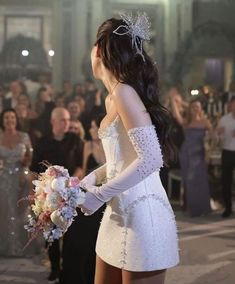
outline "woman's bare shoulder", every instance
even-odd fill
[[[142,109],[144,108],[143,103],[139,95],[133,87],[127,84],[121,83],[119,83],[112,96],[113,100],[117,103],[119,103],[127,105],[137,106],[141,108]]]
[[[128,94],[130,96],[137,96],[139,97],[137,93],[133,87],[127,84],[123,83],[119,83],[115,89],[112,96],[114,97],[119,96],[126,96]]]

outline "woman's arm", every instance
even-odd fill
[[[83,153],[83,167],[82,165],[83,173],[85,174],[87,170],[87,165],[88,157],[90,154],[91,153],[90,148],[90,141],[86,141],[84,146]]]
[[[106,164],[103,165],[93,171],[82,179],[80,183],[81,187],[86,188],[92,185],[99,185],[103,183],[106,178]],[[91,152],[90,147],[90,142],[86,142],[84,147],[83,164],[83,173],[85,174],[87,170],[87,165],[88,157]]]
[[[30,166],[31,162],[32,162],[32,158],[33,150],[30,138],[28,134],[27,133],[23,133],[22,136],[22,141],[24,144],[26,148],[25,154],[22,160],[22,162],[21,160],[23,166],[28,166],[26,167]]]
[[[174,116],[178,123],[179,123],[182,127],[185,123],[184,119],[180,111],[180,109],[177,103],[176,98],[175,96],[171,96],[170,99],[171,107],[173,116]]]
[[[146,111],[144,106],[137,93],[129,86],[121,84],[117,89],[113,97],[117,111],[123,123],[133,147],[136,152],[136,159],[121,173],[116,177],[100,187],[92,186],[87,188],[86,198],[85,202],[82,206],[82,210],[87,214],[91,214],[93,213],[106,202],[110,200],[114,196],[136,185],[148,176],[162,167],[163,161],[160,146],[156,132],[149,115]]]

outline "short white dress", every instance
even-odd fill
[[[179,263],[178,241],[175,218],[174,214],[164,189],[161,183],[158,170],[156,171],[136,185],[114,197],[108,203],[99,230],[96,247],[96,253],[102,260],[109,264],[118,268],[130,271],[151,271],[165,269],[175,266]],[[130,163],[136,159],[137,155],[119,116],[107,127],[99,131],[99,136],[102,141],[106,157],[106,175],[108,181],[119,175]]]

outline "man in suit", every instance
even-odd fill
[[[66,167],[71,175],[77,170],[77,167],[82,167],[83,144],[80,138],[73,134],[68,132],[69,128],[70,120],[70,114],[66,109],[62,108],[55,108],[51,114],[51,122],[52,128],[51,135],[42,137],[35,146],[33,154],[33,158],[31,166],[31,170],[38,173],[45,170],[44,166],[39,163],[45,160],[51,164],[60,165]],[[60,272],[60,264],[61,260],[60,258],[61,254],[59,245],[59,241],[54,241],[52,245],[48,247],[48,253],[51,264],[51,272],[48,279],[51,283],[55,283],[58,281]]]
[[[62,253],[60,250],[60,246],[59,241],[54,241],[51,246],[48,247],[48,253],[51,264],[51,272],[48,278],[48,283],[58,283],[60,277],[60,283],[67,284],[75,284],[79,283],[86,284],[93,284],[94,280],[95,264],[95,244],[102,214],[101,210],[89,217],[83,215],[78,208],[77,212],[78,215],[66,233],[63,238]],[[70,122],[70,115],[67,109],[58,107],[53,110],[51,114],[51,122],[52,128],[51,135],[42,137],[36,145],[33,154],[33,158],[31,167],[31,171],[40,172],[45,170],[44,166],[40,165],[41,161],[45,160],[54,165],[61,165],[68,169],[70,175],[73,175],[78,169],[82,167],[83,147],[83,143],[79,136],[73,133],[68,133]],[[62,269],[61,266],[61,257],[62,259]]]

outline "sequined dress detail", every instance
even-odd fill
[[[20,132],[20,142],[12,149],[0,144],[0,159],[1,163],[0,172],[0,240],[0,256],[20,256],[24,254],[22,250],[28,239],[26,231],[24,228],[27,218],[27,203],[24,202],[17,206],[17,201],[29,194],[29,187],[26,179],[25,170],[21,163],[26,151],[26,147],[30,144],[29,137],[26,133]]]
[[[138,168],[139,175],[143,175],[143,179],[134,186],[112,198],[107,204],[99,231],[96,247],[96,254],[107,263],[116,267],[132,271],[150,271],[163,269],[175,266],[179,263],[178,243],[175,217],[172,209],[160,180],[159,171],[156,171],[146,177],[145,168],[143,165]],[[136,149],[134,149],[132,139],[139,139],[138,144],[144,139],[150,141],[148,147],[145,151],[151,155],[151,137],[143,136],[145,127],[134,128],[127,132],[125,129],[119,116],[107,127],[99,130],[99,136],[102,141],[106,158],[106,173],[107,181],[111,180],[121,174],[137,157]]]

